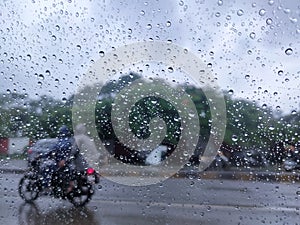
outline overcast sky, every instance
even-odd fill
[[[257,101],[261,104],[279,108],[288,113],[294,110],[299,110],[300,94],[300,66],[299,62],[300,30],[300,1],[291,0],[287,1],[266,0],[262,1],[199,0],[191,1],[186,0],[182,1],[73,1],[33,1],[5,1],[0,4],[0,73],[1,79],[0,92],[15,91],[21,93],[27,93],[31,96],[39,96],[43,94],[48,94],[56,98],[63,98],[75,93],[77,84],[84,75],[92,62],[101,58],[100,51],[106,52],[115,47],[134,42],[152,39],[163,41],[169,40],[196,54],[202,61],[211,66],[212,72],[216,77],[220,87],[226,91],[233,91],[235,97],[240,97]]]

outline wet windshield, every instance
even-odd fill
[[[299,78],[300,2],[289,0],[239,1],[235,0],[121,1],[14,1],[6,0],[0,3],[0,113],[0,166],[1,224],[230,224],[298,224],[299,204],[300,134],[299,111],[300,82]],[[48,155],[41,161],[40,152],[48,152],[54,147],[58,154]]]

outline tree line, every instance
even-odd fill
[[[287,115],[280,113],[275,113],[272,108],[264,106],[259,106],[256,102],[243,99],[238,99],[227,93],[224,94],[226,105],[227,118],[224,142],[228,145],[238,148],[255,148],[266,149],[270,146],[279,141],[288,141],[299,142],[299,123],[300,116],[299,112],[293,112]],[[57,131],[60,126],[64,124],[72,128],[72,108],[74,96],[72,96],[66,101],[58,100],[46,95],[41,96],[37,99],[31,99],[27,94],[9,93],[2,93],[0,96],[0,137],[13,137],[24,136],[32,138],[33,140],[57,136]],[[167,133],[164,141],[175,146],[180,137],[180,119],[175,107],[164,99],[150,96],[136,103],[129,116],[131,129],[139,138],[146,138],[150,135],[148,126],[151,119],[155,117],[159,117],[163,119],[167,128]],[[96,103],[96,123],[99,136],[103,139],[116,139],[111,122],[111,111],[114,98],[113,93],[117,93],[128,84],[134,80],[141,77],[136,74],[131,74],[109,82],[102,89]],[[191,85],[181,84],[177,84],[182,86],[191,97],[196,107],[201,128],[199,132],[200,137],[206,139],[209,137],[211,127],[211,119],[209,103],[202,89],[196,87]]]

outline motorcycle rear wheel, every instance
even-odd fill
[[[31,203],[38,198],[39,194],[39,189],[37,181],[33,178],[29,176],[25,175],[26,176],[22,177],[19,183],[18,191],[21,198],[25,200],[25,202],[30,203]]]
[[[85,185],[74,187],[74,189],[68,194],[68,198],[71,203],[76,207],[81,207],[87,204],[91,199],[94,192],[92,185],[88,184],[85,184]]]

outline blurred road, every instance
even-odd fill
[[[235,224],[299,224],[300,202],[300,185],[296,183],[280,182],[262,182],[214,179],[194,179],[172,178],[167,180],[160,184],[142,187],[133,187],[116,184],[103,178],[91,202],[84,208],[76,209],[66,201],[55,199],[45,196],[38,199],[35,204],[24,204],[17,192],[17,184],[22,175],[5,173],[0,175],[0,224],[15,225],[22,224],[36,224],[40,225],[47,224],[55,225],[64,224],[91,224],[103,224],[107,225],[114,224],[141,224],[145,225],[156,224]]]

